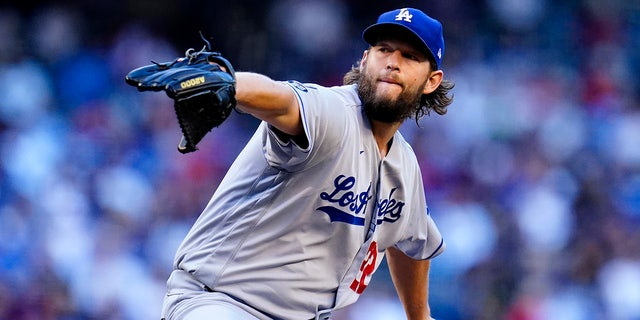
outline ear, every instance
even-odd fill
[[[366,61],[368,54],[368,50],[365,50],[363,53],[363,55],[360,61],[360,66],[359,64],[360,69],[363,69],[363,67],[366,63]]]
[[[443,79],[443,71],[441,70],[437,70],[431,72],[423,90],[423,94],[428,94],[433,92],[438,88],[441,83]]]

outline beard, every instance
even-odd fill
[[[357,82],[357,91],[362,104],[364,113],[369,119],[387,123],[403,122],[405,119],[409,118],[419,109],[422,95],[422,91],[418,90],[407,90],[403,85],[403,90],[397,98],[378,97],[376,93],[376,77],[367,74],[365,65],[359,74]]]

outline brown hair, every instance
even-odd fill
[[[425,115],[429,115],[431,110],[435,111],[438,115],[443,115],[447,113],[447,108],[453,101],[453,95],[449,93],[455,86],[454,81],[443,79],[441,83],[434,92],[422,95],[420,106],[415,111],[414,115],[416,122]],[[343,76],[343,84],[348,85],[357,83],[361,71],[359,67],[361,61],[359,61]],[[432,71],[436,69],[435,63],[434,61],[430,61]]]

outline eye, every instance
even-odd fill
[[[403,56],[408,59],[416,61],[419,61],[419,57],[413,54],[409,53],[404,53]]]
[[[402,53],[402,56],[407,59],[414,61],[420,62],[424,60],[424,56],[421,54],[412,50],[407,50]]]

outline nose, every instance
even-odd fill
[[[401,58],[401,53],[399,50],[395,50],[388,55],[386,63],[386,69],[391,70],[398,70],[399,68],[399,62]]]

